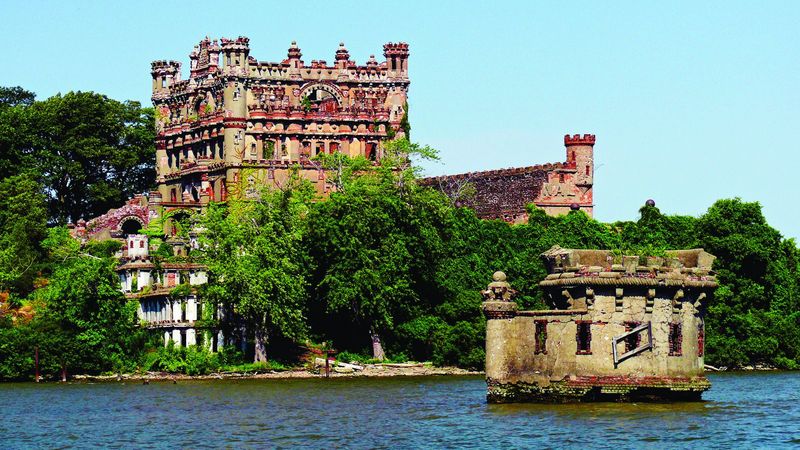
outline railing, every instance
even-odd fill
[[[619,363],[648,349],[652,349],[652,334],[651,323],[647,322],[619,336],[614,337],[612,340],[612,348],[614,365],[615,369]],[[617,344],[630,336],[640,333],[645,330],[647,330],[647,342],[621,355],[618,355],[617,348]]]

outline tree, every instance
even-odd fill
[[[17,174],[24,169],[31,169],[39,175],[47,196],[50,222],[62,224],[69,220],[74,222],[81,218],[91,218],[119,205],[133,195],[148,190],[154,179],[153,149],[154,135],[154,114],[151,108],[142,108],[138,102],[119,102],[93,92],[71,92],[31,103],[24,93],[7,93],[9,106],[0,108],[0,176],[5,177]]]
[[[119,280],[115,271],[116,261],[107,254],[100,257],[85,253],[64,228],[52,228],[44,245],[48,250],[53,266],[53,272],[46,286],[34,294],[41,310],[31,325],[38,331],[38,338],[34,343],[39,346],[42,359],[57,363],[62,370],[71,369],[86,372],[95,372],[111,369],[115,361],[130,360],[144,339],[136,318],[137,303],[126,299],[119,289]]]
[[[255,344],[254,362],[265,362],[267,358],[267,346],[271,337],[283,337],[295,340],[303,338],[307,331],[305,319],[306,299],[306,266],[300,244],[305,230],[304,220],[312,190],[306,183],[300,183],[295,177],[295,182],[280,190],[263,189],[258,199],[230,200],[225,204],[212,204],[203,219],[201,241],[210,276],[209,284],[204,295],[208,301],[235,313],[253,333]]]
[[[7,291],[23,296],[32,290],[34,279],[42,268],[44,254],[40,244],[46,235],[46,211],[40,185],[28,175],[18,175],[0,180],[0,292]]]
[[[23,106],[29,106],[35,101],[35,93],[26,90],[19,86],[13,87],[6,87],[0,86],[0,108],[16,106],[20,105]]]
[[[322,328],[334,333],[340,342],[352,345],[360,341],[359,336],[369,336],[374,359],[383,359],[385,355],[381,336],[393,331],[397,321],[411,319],[433,289],[434,270],[431,264],[442,251],[441,237],[434,223],[440,222],[445,201],[441,195],[416,186],[414,173],[416,169],[410,162],[412,157],[434,158],[434,150],[401,140],[386,143],[379,167],[363,168],[363,160],[337,156],[336,163],[341,167],[335,180],[341,188],[326,201],[314,204],[309,219],[309,231],[305,244],[316,265],[311,282],[313,304],[324,322],[333,317],[332,323],[351,323],[343,330],[332,330],[321,322]],[[359,167],[355,172],[346,168]]]

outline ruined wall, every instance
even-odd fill
[[[469,207],[475,210],[478,216],[485,219],[499,219],[518,223],[527,221],[527,204],[533,204],[550,215],[559,215],[579,209],[592,216],[593,212],[593,176],[594,166],[593,149],[596,136],[587,134],[582,135],[565,135],[566,161],[562,162],[525,167],[475,172],[426,178],[420,180],[420,184],[438,189],[450,197],[455,205]]]
[[[451,198],[456,206],[473,208],[479,217],[487,219],[501,219],[512,222],[520,222],[527,219],[526,205],[539,196],[543,184],[547,182],[548,176],[548,171],[553,168],[549,165],[478,172],[447,176],[428,178],[421,180],[421,184],[435,188],[443,192]]]
[[[716,281],[709,268],[714,258],[701,250],[673,252],[670,257],[638,261],[639,257],[617,257],[608,252],[555,249],[547,252],[551,273],[541,284],[553,309],[544,311],[517,311],[515,302],[496,298],[490,286],[484,308],[487,319],[486,352],[486,372],[489,401],[518,401],[523,400],[556,401],[600,398],[604,396],[646,396],[693,399],[710,386],[704,376],[704,309]],[[650,324],[648,329],[616,343],[618,361],[614,361],[613,340],[638,326]],[[588,332],[588,340],[578,327]]]

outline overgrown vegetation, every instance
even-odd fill
[[[324,201],[314,198],[312,189],[297,177],[279,190],[261,192],[259,198],[213,204],[205,215],[190,220],[203,228],[201,249],[188,257],[209,267],[209,283],[199,291],[205,301],[235,310],[245,321],[256,347],[255,357],[229,348],[214,354],[200,348],[164,348],[159,339],[137,325],[136,304],[121,295],[112,256],[118,244],[103,242],[80,246],[63,228],[48,226],[48,222],[96,214],[99,203],[76,203],[75,210],[53,208],[49,178],[21,169],[27,151],[4,151],[0,160],[0,271],[0,379],[30,379],[33,375],[33,357],[38,347],[42,375],[56,378],[61,371],[93,373],[153,370],[199,374],[222,370],[246,371],[284,368],[287,343],[324,343],[338,350],[343,360],[365,362],[383,357],[389,361],[415,360],[480,369],[483,365],[485,322],[480,311],[480,295],[495,270],[504,270],[519,293],[522,308],[544,308],[538,284],[546,272],[538,255],[552,246],[613,249],[619,254],[658,255],[669,249],[702,247],[718,257],[715,265],[721,284],[707,311],[707,363],[733,367],[761,363],[794,369],[800,364],[800,249],[767,224],[759,205],[735,199],[719,200],[701,217],[666,216],[653,206],[642,207],[639,220],[603,224],[578,211],[557,218],[531,207],[527,224],[516,225],[478,219],[471,210],[456,207],[442,194],[417,185],[414,160],[437,157],[432,149],[401,140],[388,144],[378,167],[363,158],[349,158],[340,154],[318,156],[337,189]],[[22,91],[1,91],[0,130],[17,127],[12,119],[36,103]],[[170,244],[157,241],[160,228],[152,227],[155,262],[170,259]],[[214,324],[208,313],[216,308],[204,308],[203,322]],[[180,285],[172,294],[188,295],[188,286]],[[193,225],[186,219],[178,227],[182,234]],[[3,132],[0,146],[14,139]],[[68,134],[90,133],[73,127]],[[62,143],[61,129],[51,138]]]

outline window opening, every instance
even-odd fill
[[[625,353],[629,352],[635,349],[640,346],[641,340],[641,333],[636,333],[628,336],[624,339],[625,347]],[[625,328],[626,332],[629,332],[640,325],[641,325],[641,322],[625,322]]]
[[[704,326],[703,322],[698,325],[698,352],[697,350],[698,357],[703,357],[704,355],[704,341],[705,339]]]
[[[577,330],[576,334],[577,348],[576,354],[582,354],[586,355],[591,354],[591,321],[577,321]]]
[[[547,320],[536,320],[535,323],[535,354],[547,354],[546,348],[547,332],[546,328],[547,324]]]
[[[681,356],[682,352],[682,335],[681,324],[677,323],[670,323],[669,326],[669,356]]]

